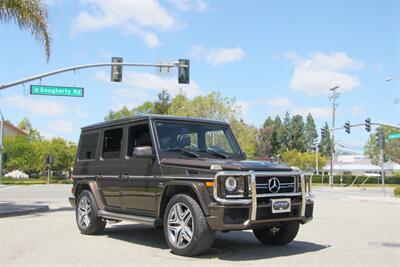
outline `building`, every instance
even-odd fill
[[[333,169],[333,173],[341,175],[341,174],[346,175],[362,176],[370,174],[380,174],[381,170],[381,166],[375,165],[369,160],[366,156],[357,154],[346,154],[342,155],[338,155],[337,159],[334,160]],[[387,161],[389,162],[384,163],[384,170],[386,176],[392,176],[394,172],[400,172],[400,164],[396,163],[392,161]],[[330,164],[324,166],[323,171],[328,174],[330,170]]]
[[[4,137],[9,136],[27,136],[27,133],[11,123],[12,122],[6,121],[4,121],[3,130],[4,131],[3,134]]]

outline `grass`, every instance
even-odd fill
[[[19,179],[8,178],[2,177],[0,181],[1,184],[6,185],[34,185],[47,184],[47,177],[42,176],[42,177],[37,178]],[[61,178],[50,177],[50,184],[70,184],[72,183],[69,179]]]

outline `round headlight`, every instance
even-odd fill
[[[237,180],[233,177],[228,177],[227,179],[226,177],[225,183],[225,187],[228,192],[232,192],[236,190],[237,186]]]

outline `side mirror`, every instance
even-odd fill
[[[134,150],[134,155],[139,156],[152,156],[153,154],[153,150],[151,146],[138,146],[140,147],[135,147]]]
[[[247,159],[247,154],[244,152],[242,152],[242,154],[245,160]]]

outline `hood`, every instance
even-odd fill
[[[221,166],[222,170],[226,170],[247,171],[251,170],[258,171],[292,171],[292,168],[287,166],[265,161],[261,161],[243,160],[241,161],[229,159],[206,159],[202,158],[198,159],[189,159],[167,158],[161,159],[161,163],[165,165],[176,166],[181,166],[191,168],[200,168],[209,169],[213,165],[217,165]]]

